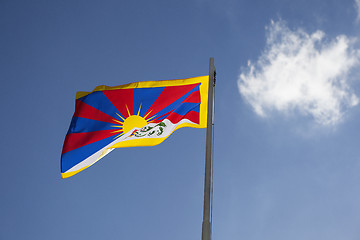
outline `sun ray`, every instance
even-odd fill
[[[137,116],[139,116],[141,108],[142,102],[139,107],[138,113]]]
[[[122,133],[118,135],[113,138],[116,139],[124,135],[124,133]]]
[[[122,130],[123,126],[121,126],[117,125],[113,125],[110,127],[121,128]]]
[[[116,113],[124,122],[125,120],[120,114]]]
[[[113,119],[113,120],[121,125],[123,125],[123,122],[119,121],[120,120]]]
[[[148,122],[152,120],[154,120],[154,118],[158,115],[155,115],[145,120],[149,121]]]
[[[123,133],[123,130],[116,130],[112,132],[110,133]]]
[[[146,121],[147,120],[147,116],[153,111],[151,110],[150,112],[143,117]]]
[[[126,104],[127,114],[128,112],[128,117],[132,115],[130,113],[128,107]]]

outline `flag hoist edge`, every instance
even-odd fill
[[[78,92],[76,95],[75,112],[65,139],[61,157],[61,174],[63,178],[72,176],[90,166],[103,157],[115,148],[143,146],[153,146],[161,143],[173,132],[182,127],[206,128],[207,124],[208,90],[209,76],[202,76],[193,78],[174,80],[150,81],[132,83],[115,87],[101,86],[96,87],[92,92]]]

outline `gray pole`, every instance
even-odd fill
[[[209,80],[208,103],[207,127],[206,134],[206,148],[205,171],[204,196],[204,204],[202,230],[202,240],[211,240],[212,224],[211,214],[212,208],[211,210],[212,202],[212,176],[211,178],[212,168],[211,164],[212,162],[212,141],[213,119],[213,91],[215,83],[215,73],[214,58],[210,58],[209,69]]]

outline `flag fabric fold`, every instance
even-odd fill
[[[114,87],[98,86],[91,92],[78,92],[76,96],[75,109],[64,143],[61,158],[61,174],[63,178],[72,176],[90,166],[103,157],[115,148],[143,146],[153,146],[161,143],[176,130],[182,127],[206,128],[207,122],[208,88],[209,76],[202,76],[193,78],[175,80],[149,81],[133,83]]]

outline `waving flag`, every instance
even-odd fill
[[[61,159],[61,174],[63,178],[69,177],[85,169],[93,164],[115,148],[142,146],[151,146],[159,144],[163,141],[173,132],[182,127],[206,128],[207,119],[208,86],[209,76],[203,76],[188,79],[174,80],[139,82],[115,87],[99,86],[91,92],[77,92],[75,111],[64,144]]]

